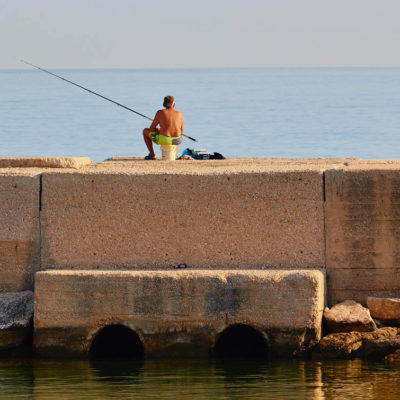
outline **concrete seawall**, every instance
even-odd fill
[[[57,168],[0,168],[0,292],[15,292],[33,288],[36,271],[49,271],[49,275],[38,275],[40,292],[35,308],[51,315],[50,298],[46,299],[46,279],[53,280],[63,271],[60,297],[67,278],[90,293],[93,276],[79,271],[108,271],[111,288],[122,271],[133,274],[129,278],[135,280],[135,273],[146,271],[155,275],[168,270],[175,264],[183,263],[200,276],[210,270],[227,272],[257,270],[265,265],[267,275],[279,269],[289,271],[295,276],[300,271],[323,271],[327,276],[322,296],[330,306],[347,298],[365,303],[367,296],[400,296],[400,280],[398,272],[400,261],[400,160],[375,160],[337,159],[321,160],[243,159],[220,161],[145,162],[127,158],[107,160],[95,166],[83,166],[79,169]],[[294,351],[319,339],[321,320],[311,328],[304,322],[301,328],[291,327],[299,334],[289,347]],[[288,332],[288,324],[283,322],[300,292],[297,284],[291,289],[280,289],[289,294],[290,304],[281,304],[282,323],[275,326],[278,332]],[[67,323],[48,325],[49,331],[43,334],[44,321],[35,316],[35,325],[42,336],[38,335],[37,346],[45,348],[42,337],[52,337],[50,332],[68,331]],[[94,325],[93,321],[84,323],[71,337],[82,337],[75,346],[87,348],[87,337]],[[268,331],[271,321],[257,324],[243,317],[238,323],[254,324],[268,337],[272,337]],[[309,292],[303,290],[314,301],[321,302],[320,289]],[[73,288],[64,295],[71,299],[71,308],[66,313],[74,314]],[[213,328],[206,342],[210,344],[220,329]],[[303,343],[300,338],[309,327],[313,333]],[[138,324],[136,316],[128,313],[130,324]],[[300,317],[309,321],[309,311],[305,308]],[[97,318],[105,324],[110,320],[108,314]],[[67,159],[64,166],[75,165]],[[86,300],[88,309],[91,300],[87,295]]]
[[[0,292],[15,292],[33,288],[34,274],[40,267],[40,228],[39,213],[40,191],[40,177],[36,171],[24,171],[12,170],[5,173],[0,171]]]
[[[218,338],[227,327],[245,324],[255,328],[264,335],[274,354],[289,355],[318,341],[321,334],[322,311],[324,304],[324,275],[319,271],[271,271],[249,270],[231,271],[212,270],[169,271],[50,271],[38,273],[36,281],[35,344],[42,354],[62,355],[66,352],[79,356],[87,354],[95,336],[104,326],[119,325],[130,327],[139,335],[147,356],[158,357],[208,356],[209,351],[213,349]],[[291,305],[290,310],[286,309],[289,301]]]
[[[279,267],[314,268],[324,266],[323,194],[322,173],[318,171],[278,171],[266,174],[262,172],[182,174],[178,171],[168,174],[156,172],[139,174],[135,171],[112,171],[106,173],[84,171],[75,173],[44,173],[42,179],[42,268],[98,268],[169,267],[174,264],[185,263],[194,267],[219,268],[242,268],[268,265]]]
[[[353,299],[365,303],[366,296],[399,297],[400,292],[400,171],[397,165],[390,164],[370,167],[367,163],[360,166],[326,171],[326,266],[328,275],[329,299],[332,304],[344,299]]]

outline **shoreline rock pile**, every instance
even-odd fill
[[[369,297],[367,301],[368,308],[352,300],[348,300],[324,310],[324,325],[328,334],[321,339],[312,353],[312,358],[316,360],[337,359],[350,359],[359,358],[367,360],[390,360],[400,353],[400,329],[396,326],[383,326],[392,323],[398,324],[400,320],[400,299],[390,299]]]

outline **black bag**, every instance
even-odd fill
[[[186,148],[183,152],[181,157],[180,158],[185,155],[188,155],[194,159],[202,160],[213,159],[217,159],[221,160],[226,158],[221,154],[216,152],[212,153],[209,152],[203,149],[192,149]]]

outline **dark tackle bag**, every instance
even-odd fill
[[[200,160],[217,159],[222,160],[226,158],[221,154],[216,152],[212,153],[207,151],[203,149],[192,149],[186,148],[183,152],[180,158],[181,158],[186,155],[189,156],[194,159]]]

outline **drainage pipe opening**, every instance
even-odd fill
[[[269,355],[269,346],[267,341],[261,332],[250,326],[243,324],[238,324],[230,326],[221,333],[216,342],[214,348],[214,355],[218,358],[241,358],[264,359],[268,359]]]
[[[115,358],[122,359],[141,359],[144,355],[144,350],[143,345],[138,335],[131,329],[122,325],[110,325],[100,330],[94,339],[90,348],[90,358],[93,359]]]

